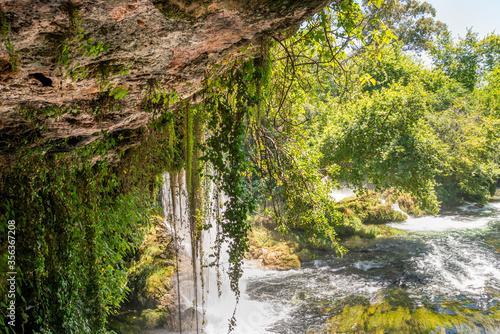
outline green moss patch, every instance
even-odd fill
[[[265,247],[259,248],[254,246],[250,248],[250,254],[252,258],[262,260],[262,264],[267,267],[273,269],[284,270],[295,269],[300,268],[300,264],[299,257],[291,252],[293,250],[287,242],[280,242],[270,247]]]
[[[414,217],[421,217],[425,214],[432,214],[432,212],[422,210],[414,197],[406,193],[402,192],[398,192],[392,189],[389,189],[380,196],[387,201],[386,202],[391,204],[398,203],[399,207],[406,213]]]
[[[497,307],[486,310],[477,308],[467,308],[463,302],[453,301],[444,301],[437,305],[430,305],[416,306],[406,292],[400,289],[392,289],[385,292],[381,302],[375,303],[370,303],[366,300],[361,302],[358,299],[355,303],[348,301],[336,308],[325,309],[325,312],[338,312],[334,316],[328,319],[326,326],[328,333],[429,333],[443,333],[448,329],[454,329],[463,332],[471,333],[480,330],[475,324],[479,324],[488,332],[496,332],[500,325],[500,311]]]
[[[165,308],[159,308],[157,309],[149,309],[130,311],[123,312],[117,315],[111,316],[108,323],[108,327],[118,333],[125,334],[134,334],[139,333],[145,330],[157,328],[163,328],[168,321],[170,314],[169,310]]]
[[[362,195],[345,199],[339,203],[338,210],[344,213],[347,217],[351,218],[356,217],[360,219],[362,223],[381,224],[391,222],[402,221],[406,220],[407,216],[397,211],[392,208],[393,202],[387,201],[383,204],[379,199],[377,194],[373,192],[367,192]]]
[[[300,261],[307,261],[313,259],[314,255],[311,250],[307,249],[304,241],[306,238],[294,232],[284,236],[274,229],[272,219],[261,216],[254,219],[252,223],[252,229],[249,235],[249,252],[246,257],[248,258],[261,260],[263,265],[269,268],[281,270],[295,269],[301,266]]]
[[[129,270],[129,287],[131,291],[129,298],[130,303],[137,307],[142,308],[146,307],[151,308],[167,305],[171,294],[170,292],[171,288],[170,282],[175,271],[175,265],[174,254],[171,241],[164,226],[157,220],[156,224],[152,226],[149,232],[146,236],[135,257],[131,262]]]

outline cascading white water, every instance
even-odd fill
[[[236,308],[237,327],[233,334],[249,334],[266,333],[265,328],[271,321],[279,318],[281,310],[273,310],[265,303],[250,300],[246,294],[246,281],[248,277],[265,274],[261,271],[246,267],[246,271],[240,281],[241,298],[237,306],[235,294],[230,290],[229,278],[227,274],[229,266],[227,248],[227,243],[222,243],[219,256],[219,267],[209,265],[214,261],[217,250],[215,249],[217,234],[217,218],[223,214],[226,197],[218,191],[211,180],[205,178],[203,186],[204,206],[201,208],[205,226],[211,226],[201,234],[201,254],[193,254],[189,216],[189,211],[188,191],[186,187],[186,176],[184,171],[174,174],[164,174],[163,197],[163,207],[166,224],[176,239],[179,252],[178,256],[180,260],[178,290],[183,329],[191,333],[196,331],[211,334],[218,334],[227,332],[229,322]]]
[[[197,266],[197,261],[193,262],[193,251],[191,245],[191,235],[190,228],[187,191],[185,184],[185,172],[171,174],[165,173],[164,178],[162,202],[166,226],[172,233],[176,244],[178,263],[178,304],[179,310],[182,314],[186,314],[189,309],[197,308],[196,301],[199,299],[196,292],[198,283],[196,277],[193,273],[193,264]],[[186,322],[183,318],[182,322]]]
[[[391,207],[393,211],[399,212],[406,216],[407,218],[407,220],[412,219],[409,215],[400,208],[398,203],[396,201]]]
[[[199,330],[205,320],[205,311],[217,298],[218,282],[217,268],[209,266],[215,253],[210,247],[214,245],[217,234],[215,219],[215,215],[221,211],[220,200],[211,184],[204,188],[205,196],[208,200],[203,210],[204,224],[212,226],[200,236],[202,248],[193,246],[192,238],[193,232],[191,226],[187,184],[185,170],[174,174],[165,173],[163,189],[163,207],[166,225],[172,232],[176,241],[180,262],[178,266],[179,273],[178,294],[183,327]],[[220,261],[222,270],[227,260],[224,256],[227,252],[223,243],[221,250],[221,256]],[[219,289],[224,290],[230,286],[226,283],[225,275],[221,275]],[[224,296],[228,295],[226,290]]]
[[[337,202],[349,197],[354,196],[355,194],[353,189],[347,187],[343,187],[343,188],[336,189],[330,192],[330,196]]]

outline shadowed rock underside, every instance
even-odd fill
[[[134,1],[112,0],[0,0],[0,22],[3,34],[0,50],[0,157],[4,165],[14,155],[22,143],[32,146],[51,145],[53,152],[70,150],[93,142],[105,133],[118,133],[130,138],[129,145],[134,147],[137,136],[154,115],[145,108],[145,98],[152,89],[164,89],[168,94],[174,90],[184,99],[196,100],[208,67],[227,56],[252,56],[240,50],[247,46],[254,46],[255,51],[268,36],[278,36],[286,30],[295,27],[325,6],[327,2],[323,0],[291,1],[250,0],[246,1],[214,0],[142,0]],[[113,73],[109,76],[111,85],[128,89],[127,97],[115,99],[98,84],[99,75],[106,72]],[[109,47],[106,52],[99,52],[96,56],[83,55],[85,49],[82,45],[95,45],[100,42]],[[72,79],[68,69],[88,68],[88,76]],[[122,69],[129,69],[126,74],[117,74]],[[70,43],[80,35],[80,39]]]

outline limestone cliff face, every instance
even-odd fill
[[[75,0],[71,1],[53,0],[0,0],[0,24],[2,28],[2,41],[0,45],[0,157],[5,158],[15,152],[23,140],[34,146],[33,138],[41,138],[45,146],[49,139],[56,151],[65,151],[93,142],[104,132],[117,132],[130,133],[144,127],[153,115],[144,109],[144,99],[149,89],[161,87],[168,93],[174,89],[184,98],[192,97],[202,89],[202,82],[208,66],[225,56],[249,45],[257,45],[269,35],[278,35],[287,28],[295,27],[326,5],[325,0],[290,0],[286,1],[260,0]],[[110,85],[127,88],[129,92],[125,98],[116,100],[98,82],[103,73],[107,73]],[[99,42],[110,48],[95,55],[82,55],[87,47],[91,53]],[[87,77],[74,77],[64,75],[82,68],[87,68]],[[126,75],[117,71],[128,69]]]

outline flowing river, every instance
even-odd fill
[[[314,261],[305,262],[300,270],[283,271],[265,270],[248,264],[241,282],[242,295],[236,312],[237,326],[233,333],[240,334],[276,333],[284,334],[327,333],[500,333],[500,200],[494,200],[481,209],[471,204],[440,216],[409,219],[403,223],[394,223],[389,225],[407,232],[394,237],[371,240],[353,240],[349,246],[350,251],[341,259],[332,254],[318,255]],[[210,334],[227,333],[229,319],[233,313],[235,302],[229,291],[225,291],[226,297],[206,304],[204,332]],[[166,333],[158,330],[153,333]]]
[[[333,255],[318,256],[314,261],[304,263],[300,270],[280,271],[261,270],[248,266],[242,282],[243,294],[237,312],[238,326],[234,333],[448,333],[500,333],[500,201],[496,200],[481,208],[470,205],[441,216],[412,219],[391,226],[407,231],[406,235],[389,238],[359,241],[351,246],[350,252],[340,259]],[[231,314],[232,305],[220,303],[207,310],[212,316],[208,318],[207,333],[224,333],[228,323],[216,315]]]

